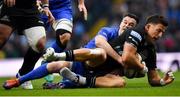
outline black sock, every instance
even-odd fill
[[[94,88],[95,87],[96,77],[86,77],[86,86],[92,88]]]
[[[42,53],[39,53],[35,51],[31,48],[30,47],[24,57],[24,61],[21,68],[20,67],[19,73],[21,76],[24,75],[33,70],[34,67],[39,58],[41,57]]]
[[[65,52],[66,54],[66,59],[64,60],[69,61],[74,61],[74,55],[73,50],[69,50]]]

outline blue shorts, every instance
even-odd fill
[[[66,19],[71,20],[69,21],[73,21],[72,10],[70,9],[61,9],[63,10],[59,9],[55,9],[57,10],[51,10],[53,17],[54,15],[55,20]],[[50,26],[48,22],[48,17],[45,15],[43,14],[40,16],[42,20],[45,24],[45,27],[48,28]]]

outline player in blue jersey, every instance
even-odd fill
[[[120,29],[119,27],[115,28],[111,28],[105,27],[107,28],[102,28],[99,32],[99,33],[96,38],[99,36],[105,37],[102,39],[106,40],[104,41],[107,45],[109,43],[106,41],[109,41],[113,39],[118,37],[125,29],[133,27],[138,23],[138,19],[135,15],[131,14],[126,14],[123,18],[123,19],[120,25]],[[101,48],[97,48],[95,43],[96,39],[95,38],[92,40],[85,46],[86,48],[82,49],[86,52],[86,51],[90,52],[84,55],[85,56],[87,56],[83,58],[86,58],[86,60],[90,59],[89,63],[90,62],[91,64],[94,60],[94,64],[99,64],[103,63],[103,60],[105,60],[106,56],[105,50]],[[47,72],[42,74],[44,75],[40,75],[43,73],[36,73],[38,74],[38,78],[48,74],[50,72],[39,70],[39,71],[43,72]],[[68,67],[70,67],[71,63],[63,61],[64,62],[59,62],[59,64],[63,64]],[[43,65],[40,67],[44,69],[47,67],[44,65]],[[90,48],[95,48],[89,51],[87,48],[86,50],[87,47]],[[73,53],[69,52],[69,55],[73,55],[71,54]],[[84,59],[83,60],[79,59],[76,60],[83,61]],[[112,50],[116,53],[113,49],[110,50]],[[90,55],[88,58],[87,55]],[[110,46],[109,44],[110,48],[113,48]],[[78,63],[76,64],[80,64],[82,63]],[[78,70],[82,70],[84,69],[80,69]],[[81,54],[84,52],[79,53]],[[84,57],[83,56],[79,56],[82,57]],[[36,74],[34,77],[36,76],[37,78]],[[118,53],[117,55],[119,56]],[[34,75],[35,73],[33,73],[33,74]],[[74,56],[70,56],[72,57]],[[47,64],[46,62],[45,64]],[[49,64],[51,64],[50,62]],[[31,71],[33,72],[35,71]],[[56,72],[58,72],[57,70]],[[58,70],[58,67],[57,68]]]
[[[57,52],[61,52],[65,49],[67,44],[71,37],[73,25],[73,21],[72,10],[71,0],[49,0],[49,8],[55,18],[55,22],[52,24],[51,24],[53,32],[54,30],[56,34],[56,39],[54,43],[50,46]],[[84,3],[84,0],[78,0],[78,7],[80,12],[83,12],[84,15],[84,19],[87,20],[87,10]],[[46,28],[49,28],[50,23],[49,25],[48,18],[44,15],[41,16],[41,17],[45,24]],[[45,77],[45,78],[47,82],[48,83],[44,83],[44,85],[52,82],[54,78],[53,75],[49,75]],[[38,3],[39,6],[40,4],[40,2],[36,2]]]

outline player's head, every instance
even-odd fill
[[[159,39],[161,36],[162,38],[162,36],[166,29],[168,25],[168,23],[166,19],[162,16],[158,15],[151,15],[153,16],[149,16],[146,21],[145,28],[145,29],[148,34],[150,38],[150,39],[155,40]]]
[[[134,14],[132,14],[128,13],[124,15],[122,20],[120,24],[120,32],[123,32],[125,29],[134,27],[138,24],[139,20],[139,18]]]

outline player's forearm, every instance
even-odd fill
[[[143,70],[144,66],[141,62],[137,57],[135,53],[129,52],[123,52],[122,57],[122,61],[124,65],[124,67],[130,69]]]
[[[108,55],[114,59],[114,60],[118,61],[119,59],[120,57],[121,59],[120,54],[119,56],[117,52],[116,54],[116,52],[110,45],[106,40],[99,36],[95,38],[96,47],[101,48],[102,48],[106,51],[107,55]]]
[[[49,6],[49,0],[41,0],[43,6],[43,4],[44,4],[48,6]]]
[[[84,6],[84,0],[78,0],[78,4],[83,4]]]

